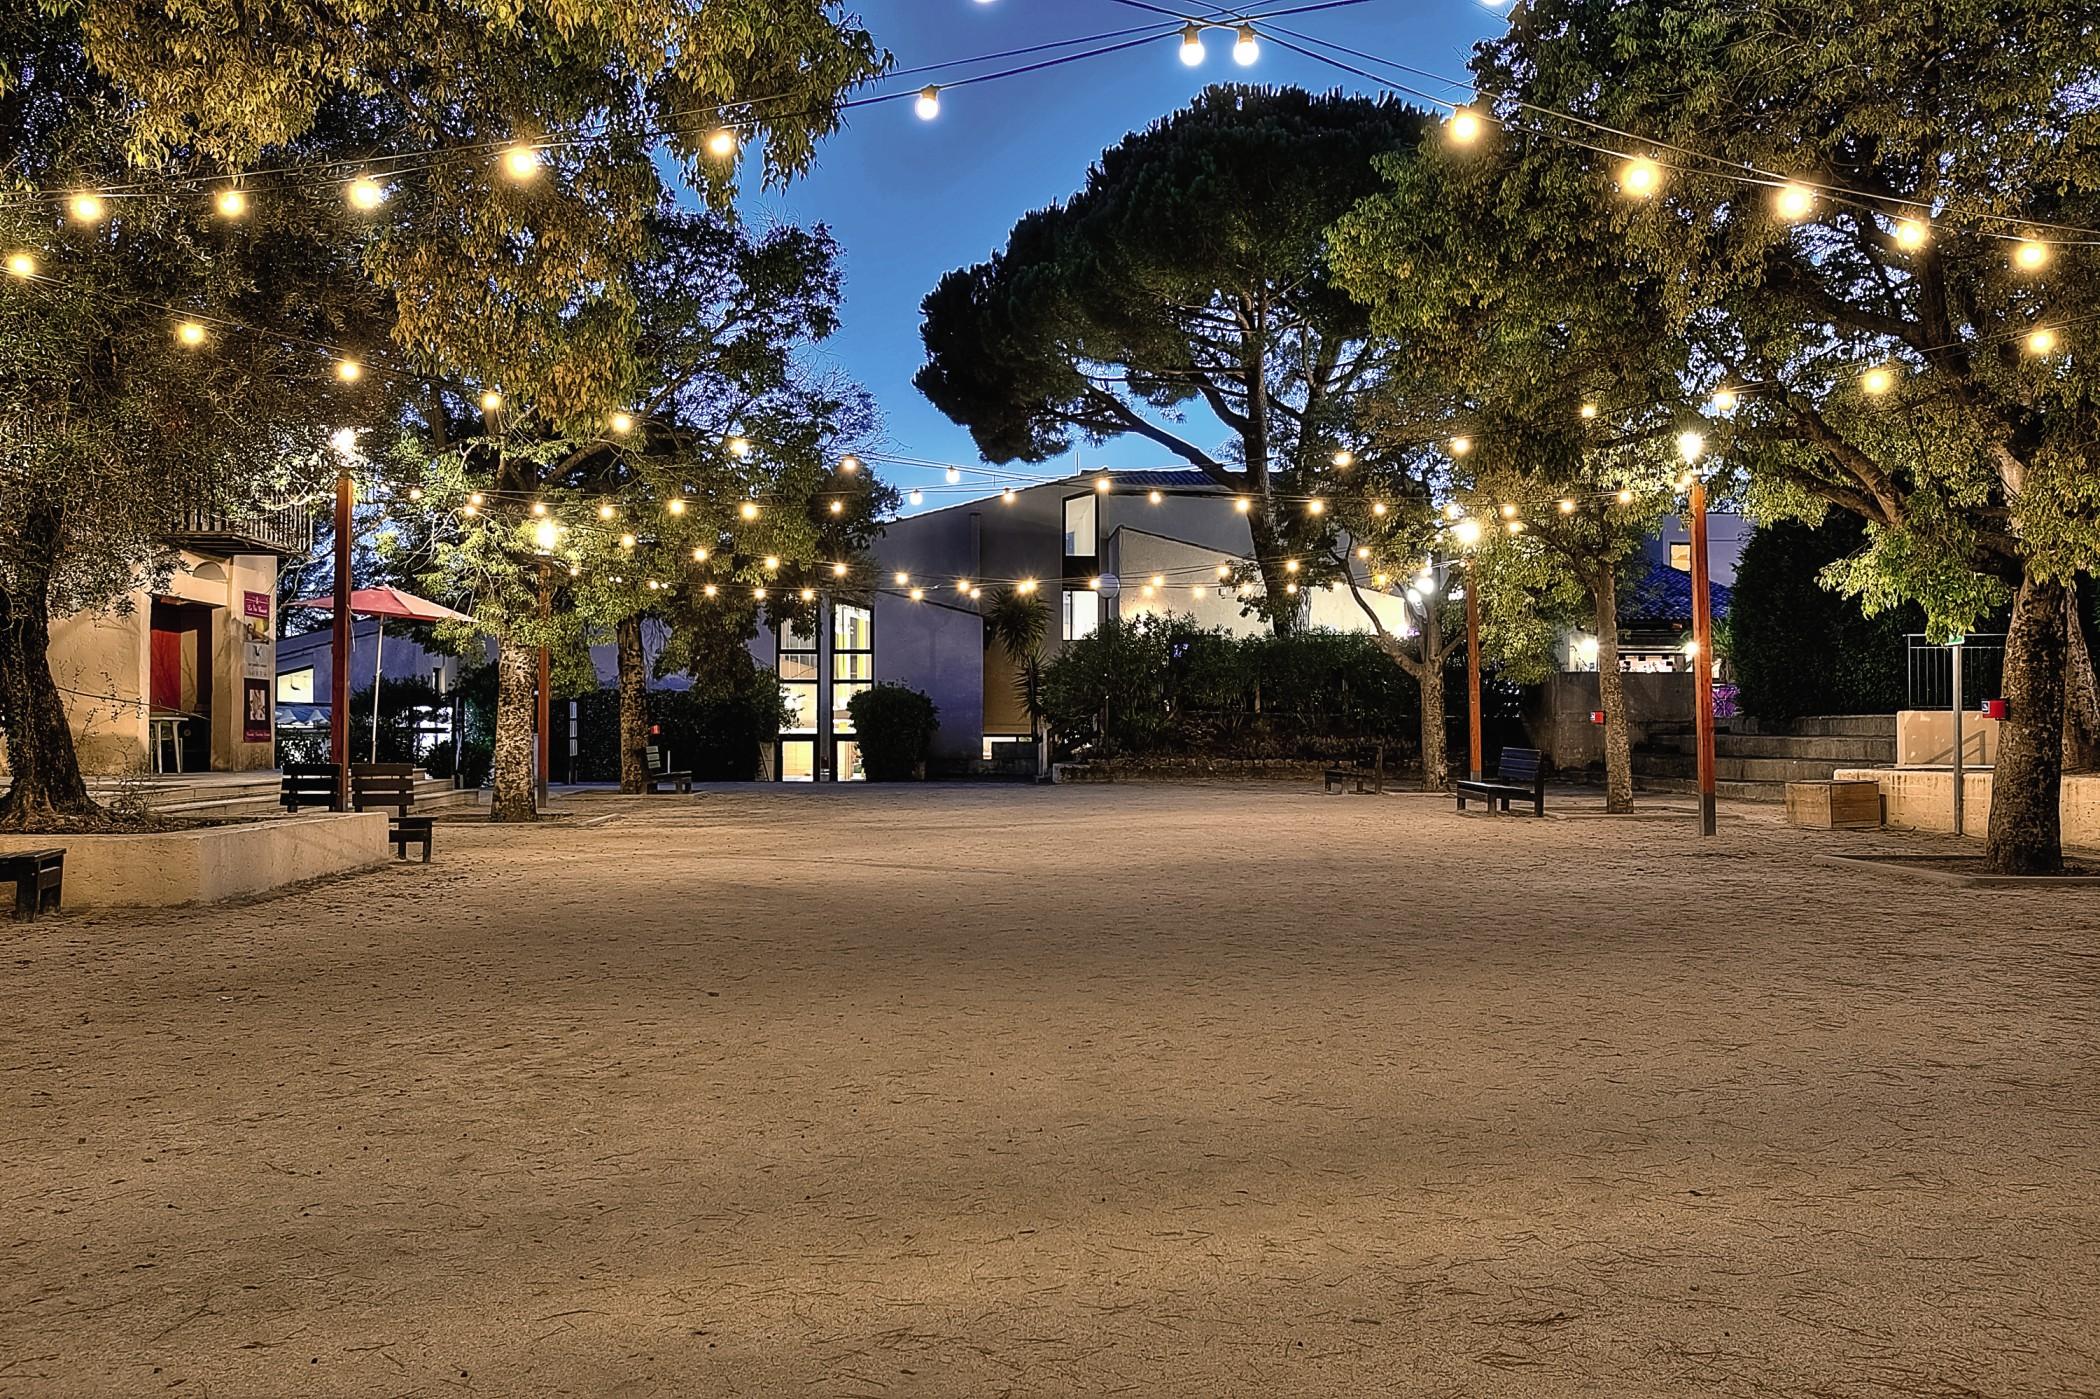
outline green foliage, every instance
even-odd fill
[[[1066,644],[1045,668],[1041,697],[1053,737],[1066,747],[1112,756],[1183,752],[1242,757],[1308,756],[1331,750],[1340,741],[1381,740],[1398,749],[1413,741],[1418,714],[1414,685],[1371,636],[1324,631],[1244,638],[1199,628],[1187,619],[1145,616],[1131,622],[1108,620],[1090,636]]]
[[[1335,540],[1334,517],[1305,510],[1305,498],[1328,493],[1337,478],[1332,455],[1353,430],[1353,400],[1400,356],[1393,342],[1368,338],[1365,312],[1330,283],[1323,257],[1328,225],[1376,187],[1373,157],[1415,139],[1427,121],[1422,113],[1390,101],[1246,87],[1215,87],[1172,116],[1103,153],[1078,196],[1023,218],[991,261],[946,275],[924,303],[927,362],[915,382],[936,406],[967,428],[990,460],[1044,461],[1064,453],[1073,441],[1136,435],[1159,445],[1255,503],[1248,520],[1266,591],[1249,605],[1284,627],[1298,615],[1281,563],[1293,554],[1327,569]],[[1229,447],[1212,449],[1178,423],[1190,408],[1214,415],[1233,436]]]
[[[647,722],[659,731],[649,742],[668,752],[675,767],[691,771],[701,781],[751,781],[759,775],[763,747],[773,741],[786,715],[773,672],[756,668],[738,688],[709,692],[698,690],[651,690],[648,695]],[[614,782],[620,778],[618,691],[608,688],[578,696],[578,748],[575,779],[584,782]]]
[[[854,695],[847,704],[868,781],[876,782],[903,781],[914,779],[926,759],[933,736],[938,727],[938,709],[927,695],[900,685],[880,682]]]
[[[1866,549],[1866,531],[1858,519],[1837,512],[1819,526],[1786,521],[1758,529],[1746,547],[1737,569],[1729,631],[1729,655],[1743,710],[1763,720],[1779,723],[1810,714],[1890,713],[1902,707],[1906,699],[1905,633],[1923,630],[1924,616],[1913,606],[1897,606],[1870,617],[1853,600],[1834,591],[1823,581],[1833,567]]]

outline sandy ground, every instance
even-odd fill
[[[610,823],[524,831],[443,825],[435,865],[395,867],[224,911],[0,924],[9,964],[0,1063],[0,1395],[1617,1395],[1953,1396],[2100,1393],[2099,895],[2083,891],[1964,892],[1813,863],[1814,850],[1921,843],[1801,834],[1738,812],[1709,843],[1677,820],[1461,818],[1422,797],[1323,797],[1292,788],[762,790],[572,804]]]

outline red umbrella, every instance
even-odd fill
[[[470,617],[431,600],[390,587],[354,589],[350,597],[350,611],[354,614],[370,616],[380,620],[375,640],[375,677],[373,707],[372,761],[377,762],[379,725],[380,679],[382,675],[384,620],[388,618],[427,622],[448,621],[471,621]],[[335,605],[332,596],[294,601],[289,607],[332,611]]]

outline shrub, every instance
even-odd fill
[[[1906,701],[1905,633],[1924,630],[1923,614],[1910,605],[1867,618],[1853,599],[1831,591],[1819,579],[1825,567],[1863,547],[1865,526],[1853,515],[1836,511],[1820,526],[1785,521],[1758,529],[1746,546],[1738,566],[1726,641],[1741,710],[1775,724],[1812,714],[1895,712]]]
[[[872,782],[911,780],[926,759],[932,737],[938,726],[938,710],[928,696],[898,684],[879,683],[853,696],[848,705],[867,779]]]

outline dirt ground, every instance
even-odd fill
[[[533,830],[441,825],[435,865],[395,867],[228,909],[3,924],[8,981],[0,1044],[0,1396],[1561,1395],[1999,1396],[2100,1393],[2100,892],[1962,890],[1814,862],[1817,850],[1934,846],[1887,836],[1809,836],[1738,808],[1702,843],[1689,819],[1462,818],[1424,797],[1324,797],[1296,788],[1092,786],[1075,789],[764,790],[570,802],[582,820]]]

